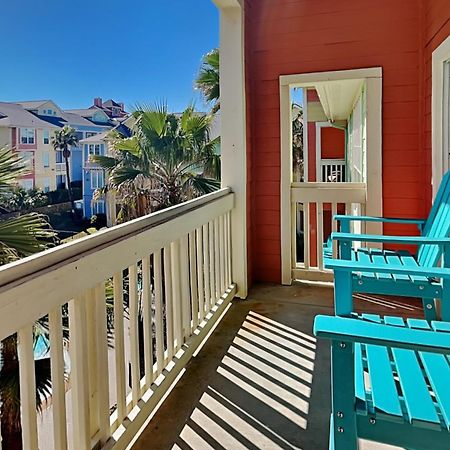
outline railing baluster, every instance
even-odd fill
[[[337,215],[337,207],[339,205],[335,202],[333,202],[332,205],[332,212],[331,216],[332,224],[332,232],[336,232],[337,230],[337,222],[338,221],[334,220],[334,216]],[[333,239],[332,243],[333,253],[333,257],[336,258],[337,256],[337,241],[334,241]]]
[[[209,241],[209,224],[202,225],[203,241],[203,266],[204,276],[205,298],[204,313],[210,309],[211,295],[210,269],[210,253],[209,248],[210,250]]]
[[[189,232],[189,257],[190,279],[191,309],[192,307],[192,328],[194,331],[197,327],[199,322],[199,300],[198,296],[197,273],[196,248],[195,237],[195,231]]]
[[[196,231],[196,242],[197,270],[198,292],[198,298],[199,306],[198,304],[199,316],[199,321],[202,322],[204,318],[205,312],[205,300],[204,277],[204,266],[203,237],[203,229],[199,227]]]
[[[231,257],[232,253],[231,242],[231,213],[227,211],[226,216],[226,238],[227,260],[226,262],[227,266],[227,278],[226,276],[227,284],[227,289],[231,284],[232,280],[231,269]]]
[[[180,258],[181,278],[181,282],[182,318],[183,332],[184,342],[191,333],[191,323],[190,300],[189,273],[189,258],[188,235],[186,235],[181,238],[180,243]]]
[[[303,202],[303,213],[304,221],[303,225],[304,253],[304,265],[305,269],[309,269],[310,265],[310,202]]]
[[[164,283],[165,305],[166,326],[167,332],[167,357],[168,361],[172,360],[174,353],[174,330],[173,307],[172,275],[172,270],[171,251],[170,246],[166,246],[163,251],[164,257]]]
[[[56,449],[67,450],[67,445],[66,407],[65,398],[65,379],[64,356],[62,317],[62,311],[60,306],[49,313],[50,358],[51,368],[52,394],[53,422],[53,428],[54,446]]]
[[[224,217],[222,214],[219,218],[219,235],[220,239],[219,243],[220,255],[220,294],[218,295],[222,296],[225,291],[225,239],[224,235],[225,231],[224,226]]]
[[[152,296],[151,289],[150,273],[151,269],[150,264],[150,256],[145,256],[142,261],[142,304],[143,324],[144,346],[145,385],[145,387],[149,388],[153,381],[153,343],[152,320],[152,309],[151,300]]]
[[[96,332],[97,374],[98,406],[99,440],[101,445],[105,444],[110,435],[109,390],[108,349],[107,326],[106,308],[105,287],[105,283],[101,282],[96,286],[95,291]]]
[[[35,369],[33,345],[33,325],[28,325],[18,331],[18,337],[19,380],[20,388],[21,411],[22,431],[23,449],[38,450],[37,418],[36,407],[36,390]]]
[[[87,353],[86,312],[86,297],[85,294],[80,297],[70,301],[69,306],[70,346],[71,370],[70,376],[72,397],[73,413],[73,449],[86,449],[90,447],[90,416],[89,393],[89,385],[88,381],[89,377]]]
[[[128,268],[129,292],[129,312],[130,334],[130,348],[131,370],[132,403],[133,407],[138,403],[140,396],[140,369],[138,323],[138,288],[137,265],[134,264]]]
[[[161,374],[164,366],[164,341],[163,318],[162,289],[162,279],[161,256],[161,250],[159,250],[153,254],[154,276],[155,304],[155,328],[156,346],[157,368],[157,375]]]
[[[215,268],[214,245],[214,228],[213,221],[208,222],[209,238],[209,266],[210,288],[210,301],[208,305],[208,312],[212,306],[215,302],[216,297],[215,276]]]
[[[317,251],[317,263],[319,270],[323,270],[323,202],[316,202],[317,224],[317,235],[316,239]]]
[[[220,287],[220,252],[219,243],[220,239],[219,232],[219,225],[218,220],[219,219],[215,218],[213,224],[214,222],[214,252],[215,260],[214,264],[215,276],[215,292],[214,305],[221,296]]]
[[[124,314],[123,291],[123,273],[120,271],[114,275],[113,280],[114,310],[114,344],[115,360],[116,382],[117,409],[118,415],[118,423],[121,423],[127,414],[126,407],[126,381],[124,335]]]
[[[182,342],[182,316],[181,297],[180,274],[180,245],[179,241],[171,242],[172,268],[172,272],[173,276],[172,280],[173,292],[173,306],[174,328],[174,335],[176,343],[175,351],[177,351],[181,348]]]

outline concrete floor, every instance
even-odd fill
[[[217,449],[285,449],[328,450],[330,403],[330,374],[329,343],[315,340],[312,334],[312,324],[316,314],[333,314],[332,288],[300,283],[290,287],[260,285],[254,288],[246,301],[235,300],[227,313],[199,353],[191,361],[182,377],[133,446],[133,450],[164,449],[190,450]],[[397,299],[393,305],[371,297],[356,300],[356,310],[396,315],[421,316],[420,304],[412,305]],[[395,448],[361,441],[361,449],[366,450]]]

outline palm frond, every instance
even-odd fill
[[[13,153],[11,149],[6,147],[0,149],[0,193],[4,193],[8,191],[14,187],[17,182],[17,178],[26,174],[27,171],[22,161],[19,157],[17,153]]]

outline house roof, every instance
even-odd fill
[[[22,106],[26,109],[29,109],[38,108],[43,105],[49,102],[50,102],[54,103],[50,100],[35,100],[31,101],[19,101],[13,102]]]
[[[38,116],[33,114],[22,106],[23,105],[12,103],[0,102],[0,126],[15,127],[51,128],[57,128],[58,126],[43,120]]]
[[[93,143],[104,142],[110,132],[110,130],[103,132],[87,138],[80,140],[80,143],[85,144]]]
[[[106,107],[110,108],[111,107],[117,107],[121,108],[122,105],[121,105],[113,100],[112,99],[106,100],[108,101],[103,102],[103,106]]]

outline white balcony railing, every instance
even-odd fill
[[[38,319],[48,318],[50,357],[52,381],[52,444],[40,444],[40,448],[68,449],[125,448],[165,394],[235,294],[231,278],[231,245],[230,216],[234,197],[228,188],[175,207],[150,215],[5,266],[0,269],[0,340],[17,332],[18,342],[23,449],[36,449],[43,438],[39,433],[36,406],[34,359],[34,325]],[[70,371],[64,361],[64,349],[70,352]],[[107,332],[113,326],[112,336]]]
[[[344,159],[321,159],[319,166],[320,174],[318,178],[320,182],[346,182],[346,163]]]

